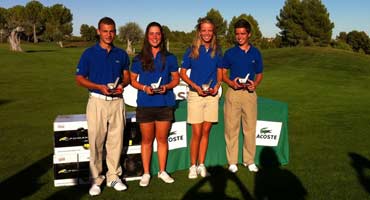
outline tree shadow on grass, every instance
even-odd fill
[[[56,50],[28,50],[24,52],[29,53],[33,53],[46,52],[53,52]]]
[[[366,191],[369,193],[370,193],[370,176],[366,176],[366,170],[370,170],[370,160],[356,153],[351,152],[348,154],[352,161],[351,166],[356,170],[358,179],[361,184],[365,190]]]
[[[88,192],[90,185],[77,185],[75,186],[65,186],[65,188],[56,192],[50,196],[45,199],[47,200],[63,200],[76,199],[80,199],[88,194]],[[104,190],[103,187],[102,190]]]
[[[210,172],[211,176],[206,177],[202,179],[197,183],[189,190],[187,192],[182,198],[183,200],[198,199],[207,200],[207,199],[211,200],[218,199],[226,200],[237,199],[237,198],[230,197],[225,193],[227,186],[227,181],[230,180],[234,182],[238,187],[242,195],[244,200],[251,200],[253,199],[247,189],[235,174],[230,172],[226,169],[220,166],[213,167],[209,167],[208,170]],[[211,187],[212,191],[210,192],[204,192],[200,190],[206,183],[209,183]]]
[[[4,99],[0,99],[0,106],[6,104],[7,104],[11,102],[12,102],[12,100]]]
[[[285,169],[280,169],[280,163],[276,154],[274,150],[270,147],[264,147],[261,152],[260,157],[260,169],[257,173],[255,179],[255,188],[254,193],[257,200],[264,199],[275,200],[273,199],[280,200],[282,199],[287,200],[294,200],[305,199],[307,195],[307,191],[303,186],[300,180],[291,172]]]
[[[48,172],[48,171],[52,166],[52,153],[36,162],[35,163],[16,174],[3,181],[1,181],[0,186],[1,196],[6,197],[13,199],[22,199],[27,197],[33,194],[39,190],[45,183],[40,183],[39,178],[43,175]]]

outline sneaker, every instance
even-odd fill
[[[189,169],[189,171],[188,178],[191,179],[196,179],[197,177],[197,169],[196,165],[192,165]]]
[[[161,171],[163,172],[158,172],[158,178],[162,179],[165,183],[173,183],[174,181],[174,179],[169,176],[165,171]]]
[[[95,184],[93,184],[89,190],[89,194],[92,196],[96,196],[100,194],[101,193],[101,189],[99,185]]]
[[[143,187],[144,187],[148,186],[150,179],[150,174],[143,174],[141,179],[139,183],[140,186]]]
[[[234,164],[231,164],[228,169],[230,172],[235,173],[238,171],[238,167]]]
[[[116,190],[118,191],[122,191],[127,189],[127,186],[126,185],[122,183],[121,178],[120,180],[119,178],[115,180],[108,183],[107,184],[108,187],[112,187]]]
[[[210,175],[207,171],[206,166],[205,168],[204,164],[200,164],[197,169],[197,173],[201,175],[200,176],[204,178],[205,177],[210,176]]]
[[[258,168],[254,163],[249,165],[248,164],[248,168],[250,172],[258,172]]]

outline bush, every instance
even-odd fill
[[[343,41],[339,40],[340,41],[334,41],[331,45],[333,48],[345,50],[352,51],[352,47],[350,45]]]

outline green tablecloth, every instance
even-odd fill
[[[272,147],[275,151],[278,158],[281,164],[287,164],[289,160],[288,126],[288,107],[286,103],[280,102],[265,98],[258,97],[258,120],[282,122],[281,132],[278,146]],[[219,122],[213,125],[211,130],[205,165],[210,166],[223,165],[227,164],[226,153],[226,147],[224,135],[224,118],[223,107],[224,101],[221,97],[219,104]],[[188,169],[190,165],[190,156],[189,147],[191,136],[191,125],[187,124],[187,141],[188,147],[179,149],[170,150],[168,154],[167,165],[166,171],[173,172],[179,170]],[[175,121],[186,121],[187,117],[187,101],[178,101],[178,106],[175,112]],[[151,171],[153,174],[157,172],[159,168],[157,154],[155,151],[152,156]],[[239,141],[239,163],[242,163],[242,148],[243,134],[240,132]],[[257,146],[256,149],[255,163],[258,165],[260,162],[259,157],[264,146]]]

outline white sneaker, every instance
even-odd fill
[[[165,171],[161,171],[163,172],[158,172],[158,178],[162,179],[165,183],[173,183],[174,181],[174,179],[169,176]]]
[[[95,184],[93,184],[89,190],[89,194],[92,196],[96,196],[100,194],[101,193],[101,189],[99,185]]]
[[[122,183],[121,178],[120,180],[119,178],[115,180],[108,183],[107,184],[108,187],[112,187],[116,190],[118,191],[122,191],[127,189],[127,186],[126,185]]]
[[[248,164],[248,168],[250,172],[258,172],[258,168],[254,163],[249,165]]]
[[[205,168],[204,164],[200,164],[197,169],[197,173],[201,175],[200,176],[204,178],[204,177],[209,176],[211,175],[207,172],[206,166]]]
[[[192,165],[189,169],[189,171],[188,178],[191,179],[196,179],[197,177],[197,169],[196,165]]]
[[[145,187],[148,186],[150,179],[151,175],[150,177],[150,174],[143,174],[141,179],[139,183],[139,184],[141,187]]]
[[[234,164],[231,164],[228,169],[230,172],[235,173],[238,171],[238,167]]]

